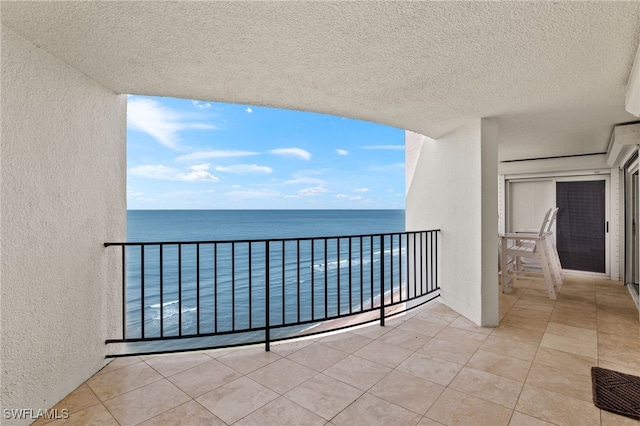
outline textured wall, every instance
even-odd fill
[[[407,164],[416,163],[412,179],[407,179],[406,218],[406,230],[441,229],[441,296],[442,302],[479,325],[497,325],[498,319],[497,250],[497,149],[495,124],[484,120],[476,120],[437,140],[410,132],[406,132]],[[411,158],[417,154],[419,159]]]
[[[2,32],[2,68],[1,73],[2,115],[0,186],[1,234],[1,274],[2,381],[1,408],[45,409],[53,405],[103,366],[109,324],[116,324],[119,310],[117,287],[119,270],[115,254],[102,246],[105,241],[124,240],[126,221],[126,166],[125,143],[126,97],[115,94],[3,27]]]

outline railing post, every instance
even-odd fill
[[[435,258],[434,269],[434,273],[436,281],[436,288],[438,289],[440,288],[439,283],[438,267],[439,263],[438,259],[439,249],[439,242],[440,234],[439,229],[433,232],[435,232],[436,241]]]
[[[178,244],[178,335],[182,337],[182,244]]]
[[[145,302],[145,277],[144,273],[145,269],[145,251],[144,253],[145,246],[141,244],[141,255],[140,260],[141,264],[140,283],[141,301],[140,299],[141,309],[140,315],[141,321],[141,337],[144,338],[145,336]]]
[[[159,249],[159,284],[160,308],[159,306],[160,313],[159,318],[160,316],[160,336],[164,338],[164,300],[163,277],[163,244],[160,244]]]
[[[122,340],[126,339],[126,325],[127,321],[126,308],[126,299],[127,301],[126,294],[126,245],[121,245],[122,251]]]
[[[269,258],[270,246],[268,239],[266,242],[265,255],[265,349],[268,353],[270,350],[270,272]]]
[[[381,235],[380,238],[381,274],[380,275],[380,326],[385,327],[385,310],[384,283],[385,278],[384,273],[384,263],[385,259],[384,252],[384,235]]]

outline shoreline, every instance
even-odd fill
[[[292,336],[291,339],[307,337],[316,337],[316,334],[325,333],[327,334],[332,331],[340,332],[352,326],[365,326],[372,325],[373,321],[379,320],[380,316],[379,305],[375,310],[360,314],[354,314],[346,317],[323,321],[302,331],[297,334]],[[404,302],[385,308],[385,317],[407,310],[407,302]],[[391,295],[390,293],[385,296],[385,305],[391,303]],[[399,292],[394,292],[394,301],[400,298]],[[369,307],[365,304],[365,309]],[[390,320],[395,318],[386,318]],[[311,334],[307,332],[311,330]]]

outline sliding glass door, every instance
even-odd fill
[[[580,181],[565,181],[556,183],[556,205],[559,209],[557,220],[557,248],[561,263],[564,269],[602,273],[606,273],[606,235],[608,224],[606,220],[606,180],[582,180]]]

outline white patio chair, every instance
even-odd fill
[[[564,279],[564,275],[553,235],[553,226],[557,218],[559,208],[556,207],[549,210],[545,216],[541,230],[546,238],[544,240],[549,258],[551,271],[554,275],[557,283],[562,284]],[[519,258],[516,266],[520,272],[541,272],[541,266],[539,262],[533,259]],[[525,234],[528,236],[541,236],[540,231],[530,230],[516,230],[515,234]],[[525,245],[533,248],[534,244],[531,242],[522,241],[521,245]]]
[[[531,270],[525,267],[527,261],[533,261],[539,265],[550,298],[556,301],[557,286],[562,283],[562,276],[561,269],[558,270],[559,265],[554,258],[556,256],[553,248],[551,232],[546,232],[551,229],[550,221],[555,209],[550,209],[546,214],[540,229],[537,234],[521,233],[511,233],[500,236],[501,254],[500,258],[502,291],[507,292],[511,287],[512,280],[526,275],[528,279],[541,279],[534,275],[530,275]]]

